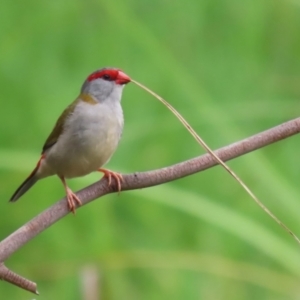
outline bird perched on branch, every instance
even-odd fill
[[[17,200],[40,179],[56,174],[61,180],[65,188],[68,207],[71,212],[75,213],[76,205],[81,205],[81,201],[66,184],[65,178],[72,178],[86,175],[94,171],[104,172],[104,176],[108,178],[108,183],[110,186],[112,177],[116,180],[118,189],[120,192],[122,177],[120,174],[101,168],[110,158],[116,149],[120,139],[124,122],[122,108],[120,103],[124,85],[132,81],[129,77],[119,69],[111,68],[104,68],[94,72],[88,76],[83,85],[80,94],[77,99],[66,108],[58,119],[53,130],[47,139],[43,147],[41,156],[35,168],[29,176],[14,193],[10,200],[13,202]]]

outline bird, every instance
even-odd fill
[[[120,174],[101,167],[108,162],[116,149],[120,140],[123,129],[124,123],[123,111],[121,105],[121,99],[124,86],[131,81],[130,77],[121,70],[116,68],[103,68],[97,70],[89,75],[84,82],[81,88],[79,96],[64,110],[58,119],[52,131],[44,144],[40,158],[37,163],[36,167],[10,198],[9,202],[15,202],[39,180],[49,176],[56,175],[60,178],[65,189],[68,208],[72,213],[75,213],[76,207],[82,204],[80,199],[68,186],[65,179],[83,176],[95,171],[101,171],[108,180],[109,186],[113,177],[116,181],[118,190],[120,193],[122,177]]]

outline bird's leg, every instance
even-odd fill
[[[67,185],[64,177],[59,176],[63,184],[66,191],[66,194],[68,206],[69,210],[74,214],[75,214],[76,204],[77,203],[78,205],[82,205],[81,201],[78,196],[74,193],[72,191]]]
[[[123,178],[121,174],[116,172],[111,171],[111,170],[99,168],[98,171],[104,173],[104,178],[105,176],[108,180],[108,184],[110,187],[111,183],[111,179],[112,177],[116,180],[117,184],[117,189],[120,194],[121,188],[121,183],[123,180]]]

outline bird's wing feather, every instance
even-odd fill
[[[44,145],[42,150],[42,154],[44,154],[46,150],[47,150],[53,146],[57,141],[59,137],[63,131],[65,122],[68,117],[68,116],[72,114],[78,102],[81,101],[80,97],[78,97],[75,101],[68,106],[62,113],[58,119],[52,131],[48,137]]]

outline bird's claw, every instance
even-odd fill
[[[80,206],[82,205],[82,203],[78,196],[74,193],[68,188],[67,191],[67,201],[69,210],[74,214],[75,214],[77,205]]]
[[[116,180],[117,184],[117,189],[119,194],[121,190],[121,183],[123,180],[123,178],[121,174],[116,172],[111,171],[107,169],[99,169],[100,172],[104,173],[104,178],[105,176],[108,180],[108,186],[110,186],[112,181],[112,177]]]

